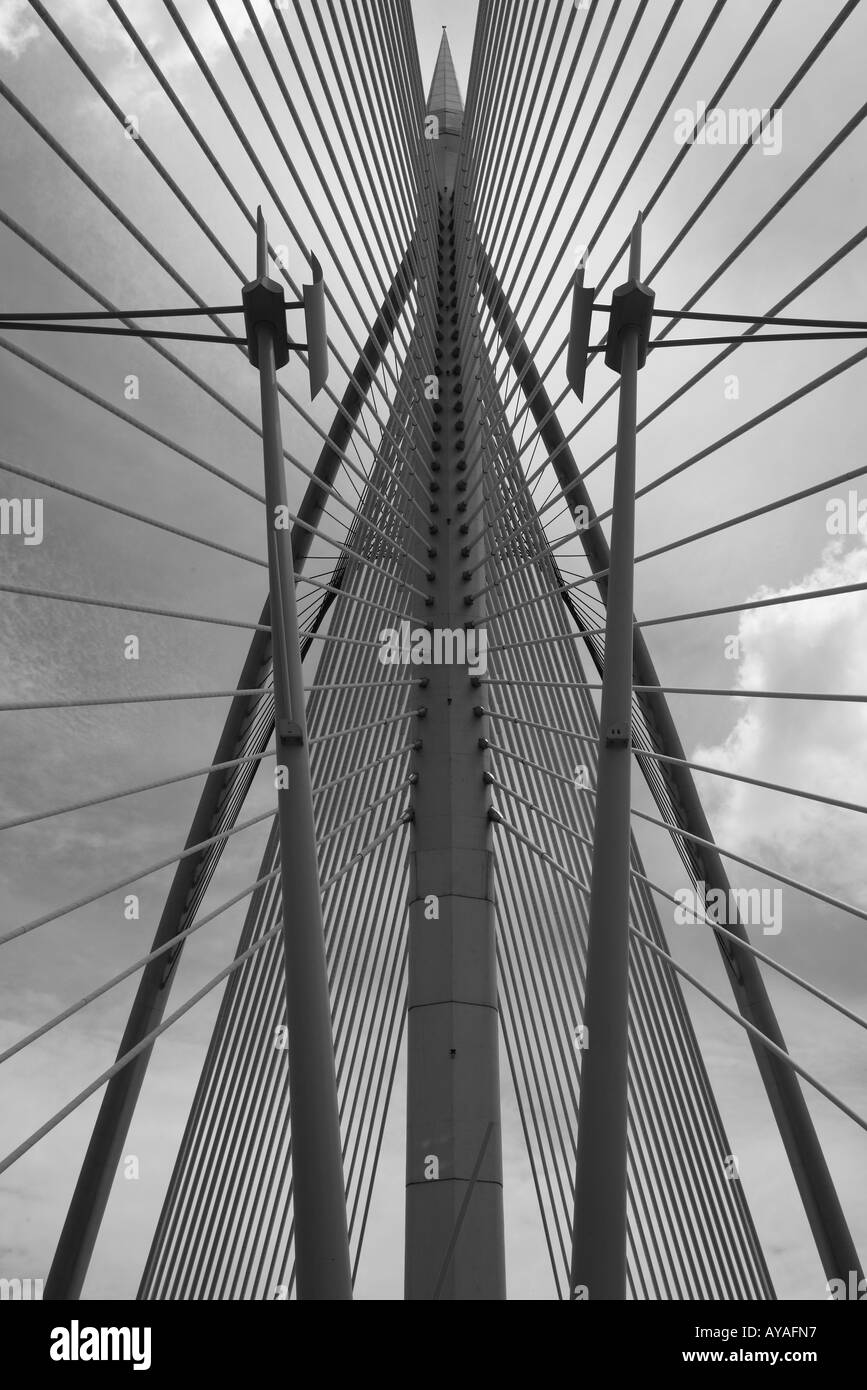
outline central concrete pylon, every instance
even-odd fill
[[[439,202],[438,285],[426,302],[435,302],[436,361],[428,368],[440,392],[433,406],[430,459],[434,480],[429,494],[418,492],[430,514],[430,596],[418,609],[418,623],[452,635],[441,644],[455,659],[435,662],[419,671],[428,681],[421,748],[417,753],[410,877],[406,1249],[405,1291],[407,1299],[494,1300],[506,1298],[498,1046],[499,1029],[489,794],[485,782],[484,721],[474,712],[479,700],[471,678],[480,671],[485,652],[484,605],[467,606],[466,560],[460,553],[483,529],[482,513],[467,527],[467,496],[479,497],[482,464],[478,440],[469,448],[479,414],[479,343],[473,314],[461,319],[455,239],[455,187],[463,109],[448,42],[444,32],[428,102],[428,114],[439,122],[435,150]]]

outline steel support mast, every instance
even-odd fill
[[[632,231],[628,284],[614,291],[606,361],[621,373],[612,517],[611,544],[592,865],[578,1134],[571,1287],[573,1299],[622,1300],[626,1297],[627,1062],[628,1042],[628,985],[630,870],[631,706],[632,702],[635,473],[638,368],[644,361],[653,295],[640,284],[641,217]]]
[[[288,356],[282,286],[267,278],[268,248],[266,229],[259,209],[257,245],[257,279],[243,291],[251,359],[259,368],[263,435],[275,713],[276,762],[283,929],[287,990],[287,1026],[292,1144],[293,1195],[298,1298],[306,1300],[349,1300],[352,1296],[345,1195],[330,1004],[326,962],[305,711],[305,703],[276,372]],[[312,374],[315,350],[324,346],[307,342]]]

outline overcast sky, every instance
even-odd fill
[[[3,350],[0,354],[1,459],[261,557],[264,549],[259,506]],[[251,634],[7,595],[0,596],[0,699],[14,700],[233,688]],[[6,582],[255,621],[265,598],[265,570],[45,490],[44,543],[2,538]],[[23,0],[0,0],[1,78],[209,303],[235,302],[238,282]],[[225,715],[225,701],[0,715],[2,820],[209,764]],[[865,417],[862,363],[639,501],[636,544],[639,553],[862,464]],[[664,685],[807,691],[867,692],[867,607],[860,593],[647,630]],[[852,482],[636,568],[636,612],[643,618],[867,580],[867,536],[829,534],[827,504]],[[682,306],[861,106],[867,12],[861,4],[784,109],[778,153],[756,148],[653,280],[659,307]],[[565,235],[621,107],[587,123],[637,4],[626,0],[546,206],[568,194],[532,275],[521,250],[498,265],[542,366],[560,353],[567,316],[542,332],[572,269],[574,246],[591,236],[711,6],[704,0],[685,5],[600,177],[576,235]],[[173,852],[184,842],[201,784],[193,782],[3,834],[0,868],[7,930]],[[685,749],[697,761],[862,804],[867,802],[867,727],[859,705],[671,696]],[[117,305],[186,304],[180,288],[5,102],[0,130],[2,210]],[[825,1284],[750,1054],[738,1026],[686,993],[779,1295],[821,1299]],[[140,1181],[117,1183],[85,1293],[133,1297],[219,1001],[213,993],[157,1047],[127,1148],[141,1159]],[[17,333],[14,343],[254,488],[262,474],[258,440],[141,343]],[[0,997],[0,1048],[147,950],[172,876],[167,870],[141,884],[141,921],[125,922],[119,893],[5,947]],[[861,125],[701,300],[709,309],[762,314],[865,226],[867,138]],[[719,844],[865,909],[863,817],[707,776],[699,782]],[[240,265],[252,274],[253,234],[102,0],[53,0],[52,12]],[[857,351],[858,343],[743,347],[639,435],[638,483],[647,483]],[[112,1061],[133,991],[124,985],[3,1067],[4,1152],[12,1148]],[[0,1275],[45,1275],[99,1098],[94,1098],[0,1178]],[[603,273],[676,152],[675,111],[708,99],[759,17],[754,0],[731,0],[591,254],[588,284]],[[786,888],[783,931],[756,944],[863,1015],[867,1010],[864,922]],[[281,163],[204,0],[179,4],[287,205],[359,335],[376,302],[361,282],[344,289],[341,233],[326,214],[333,256]],[[281,211],[251,166],[159,0],[131,0],[124,8],[201,126],[249,208],[263,201],[274,244],[292,241]],[[867,1114],[864,1032],[768,971],[768,985],[794,1056],[859,1113]],[[768,108],[841,5],[785,0],[725,98],[725,107]],[[509,1083],[504,1080],[505,1184],[510,1296],[549,1299],[553,1290]],[[359,1297],[402,1296],[403,1102],[399,1077],[358,1286]],[[94,303],[8,227],[0,226],[0,281],[4,310],[92,308]],[[807,1086],[807,1097],[857,1243],[867,1241],[866,1134]],[[642,266],[649,272],[732,157],[732,148],[696,145],[645,225]],[[476,6],[412,0],[425,90],[445,24],[465,94]],[[787,309],[800,315],[862,317],[867,297],[867,255],[862,244]],[[176,353],[251,418],[258,410],[256,378],[232,349],[179,345]],[[172,1001],[179,1003],[226,964],[242,919],[242,907],[223,916],[186,951]],[[710,359],[712,349],[657,352],[640,378],[642,417]],[[255,878],[266,834],[261,826],[236,837],[207,898],[215,906]],[[662,913],[675,955],[730,1002],[716,950],[693,929],[676,928]],[[240,46],[275,104],[279,98],[239,0],[220,5]],[[617,82],[622,101],[632,88],[668,7],[651,5]],[[574,448],[584,469],[612,447],[616,401],[595,413]],[[683,871],[660,831],[639,834],[650,876],[683,887]],[[287,412],[284,442],[311,467],[318,453],[315,433]],[[526,223],[495,211],[489,232],[501,251]],[[303,183],[312,169],[288,119],[281,127]],[[610,504],[611,459],[589,481],[598,509]],[[590,370],[585,414],[614,378],[599,363]],[[34,486],[3,473],[2,496],[32,496]],[[271,804],[269,777],[252,790],[249,816]],[[590,129],[585,166],[570,184],[571,161]],[[302,368],[293,362],[283,378],[306,400]],[[268,4],[255,7],[274,45],[279,38]],[[139,635],[141,660],[124,661],[124,637]],[[583,412],[568,399],[560,416],[568,432]],[[735,884],[773,886],[732,864]],[[293,244],[289,271],[297,282],[308,274]],[[562,360],[550,376],[554,400],[566,384]],[[554,538],[567,526],[556,506],[548,513]],[[528,316],[552,264],[554,286]],[[323,400],[311,414],[327,427],[333,407]],[[305,479],[290,469],[290,496],[297,502]],[[129,375],[139,378],[139,400],[123,396]],[[636,783],[635,805],[653,810],[644,786]]]

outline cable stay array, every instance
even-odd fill
[[[849,457],[740,484],[760,437],[787,452],[809,409],[857,382],[867,318],[833,313],[835,292],[862,252],[867,226],[799,242],[791,273],[772,248],[801,196],[852,165],[867,105],[855,108],[772,180],[755,171],[779,113],[801,110],[860,31],[856,0],[824,8],[794,45],[798,66],[778,92],[760,74],[786,18],[777,0],[724,34],[723,7],[596,0],[591,6],[478,4],[464,96],[445,33],[428,86],[410,1],[244,0],[236,23],[215,0],[200,5],[208,34],[163,0],[154,43],[119,0],[104,0],[111,37],[99,48],[40,0],[29,0],[35,45],[115,136],[130,123],[111,52],[129,54],[152,114],[129,144],[137,180],[103,178],[80,130],[26,102],[14,70],[0,92],[14,137],[79,200],[105,245],[123,247],[123,293],[17,207],[0,210],[0,234],[41,287],[36,296],[7,281],[0,304],[0,368],[86,427],[97,454],[119,437],[145,466],[133,477],[74,469],[63,437],[39,457],[20,430],[3,444],[0,475],[64,511],[65,525],[154,547],[143,582],[132,563],[106,592],[94,556],[10,565],[0,586],[11,622],[62,612],[81,651],[75,681],[47,656],[44,683],[3,683],[0,712],[9,739],[49,754],[66,718],[113,749],[104,779],[66,747],[63,778],[7,792],[0,818],[9,853],[47,864],[80,827],[110,827],[119,862],[90,852],[63,901],[17,891],[0,942],[38,980],[61,932],[96,971],[77,999],[62,989],[0,1049],[0,1080],[129,996],[113,1059],[83,1086],[45,1085],[52,1108],[29,1134],[10,1124],[0,1171],[29,1175],[33,1152],[93,1097],[99,1098],[67,1186],[51,1198],[57,1246],[46,1252],[46,1298],[74,1299],[99,1283],[102,1226],[133,1123],[146,1124],[177,1051],[209,1008],[208,1036],[151,1199],[160,1216],[127,1291],[142,1300],[264,1300],[364,1295],[406,1096],[407,1298],[503,1297],[518,1262],[502,1213],[504,1183],[528,1189],[547,1297],[580,1302],[610,1278],[628,1300],[775,1300],[779,1274],[741,1119],[708,1041],[724,1035],[775,1152],[792,1168],[791,1218],[809,1232],[808,1296],[862,1266],[826,1151],[830,1114],[861,1147],[867,1111],[820,1066],[863,1044],[864,1012],[824,966],[823,932],[860,933],[867,909],[830,861],[813,883],[777,837],[738,838],[722,808],[749,794],[767,815],[819,815],[854,837],[867,810],[856,783],[809,783],[727,757],[726,730],[751,711],[800,711],[805,724],[859,718],[867,693],[809,675],[804,689],[770,688],[760,673],[725,683],[708,652],[731,618],[745,631],[804,618],[854,630],[867,582],[821,569],[827,497],[858,485],[867,468]],[[612,1076],[621,1088],[619,1267],[587,1259],[595,1097]],[[81,685],[112,615],[137,616],[189,660],[149,664],[147,679]],[[749,82],[756,90],[752,137],[702,167],[704,145],[671,140],[672,111],[699,92],[708,113]],[[149,370],[177,411],[111,399],[103,340]],[[812,509],[821,535],[810,581],[782,583],[771,540]],[[766,372],[764,398],[721,419],[708,388],[758,344],[736,369]],[[147,882],[161,907],[104,954],[104,915]],[[769,891],[784,894],[787,920],[812,923],[807,953],[749,916]],[[783,1003],[828,1029],[829,1050],[812,1056],[777,1021]],[[616,996],[623,1056],[606,1067],[603,975]],[[154,482],[173,470],[179,493],[214,498],[191,522]],[[737,543],[769,560],[757,583],[720,560]],[[172,719],[172,739],[143,752],[144,719]],[[731,288],[764,256],[760,303]],[[600,938],[621,913],[620,957]],[[136,836],[147,815],[174,840]],[[713,468],[738,477],[729,502]],[[153,196],[171,220],[144,215]]]

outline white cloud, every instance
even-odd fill
[[[91,65],[96,54],[116,55],[117,61],[107,73],[104,65],[97,65],[100,75],[121,105],[134,101],[144,106],[157,96],[159,88],[124,29],[108,8],[96,8],[91,0],[52,0],[51,15]],[[172,19],[155,0],[126,0],[125,12],[169,78],[176,78],[195,66],[195,59]],[[33,41],[46,33],[25,0],[0,0],[0,49],[17,59]],[[225,39],[208,7],[200,5],[182,17],[208,65],[232,58]],[[235,42],[241,47],[254,31],[241,0],[224,0],[220,10]],[[258,16],[265,32],[277,27],[269,6]],[[86,105],[94,105],[90,95],[83,92]]]
[[[40,31],[26,0],[0,0],[0,51],[10,54],[15,59],[19,58],[31,41],[38,37]]]
[[[695,748],[694,760],[734,772],[863,804],[867,803],[867,721],[862,705],[744,698],[736,724],[721,744]],[[864,825],[859,815],[713,777],[700,776],[700,786],[718,842],[838,896],[865,903],[862,856]],[[862,592],[749,611],[740,618],[741,660],[738,685],[744,689],[861,693],[867,691],[867,602]],[[817,566],[800,581],[778,590],[762,589],[753,598],[768,598],[867,581],[867,537],[859,537],[848,550],[843,540],[829,544]]]
[[[183,16],[190,34],[206,61],[210,64],[224,57],[232,59],[227,44],[219,25],[205,5]],[[221,9],[222,16],[235,42],[241,47],[245,39],[253,32],[251,23],[241,0],[224,0]],[[166,71],[187,67],[195,61],[188,47],[173,24],[170,31],[171,42],[161,60]],[[271,22],[272,13],[269,9],[261,18],[262,28],[267,30]]]

